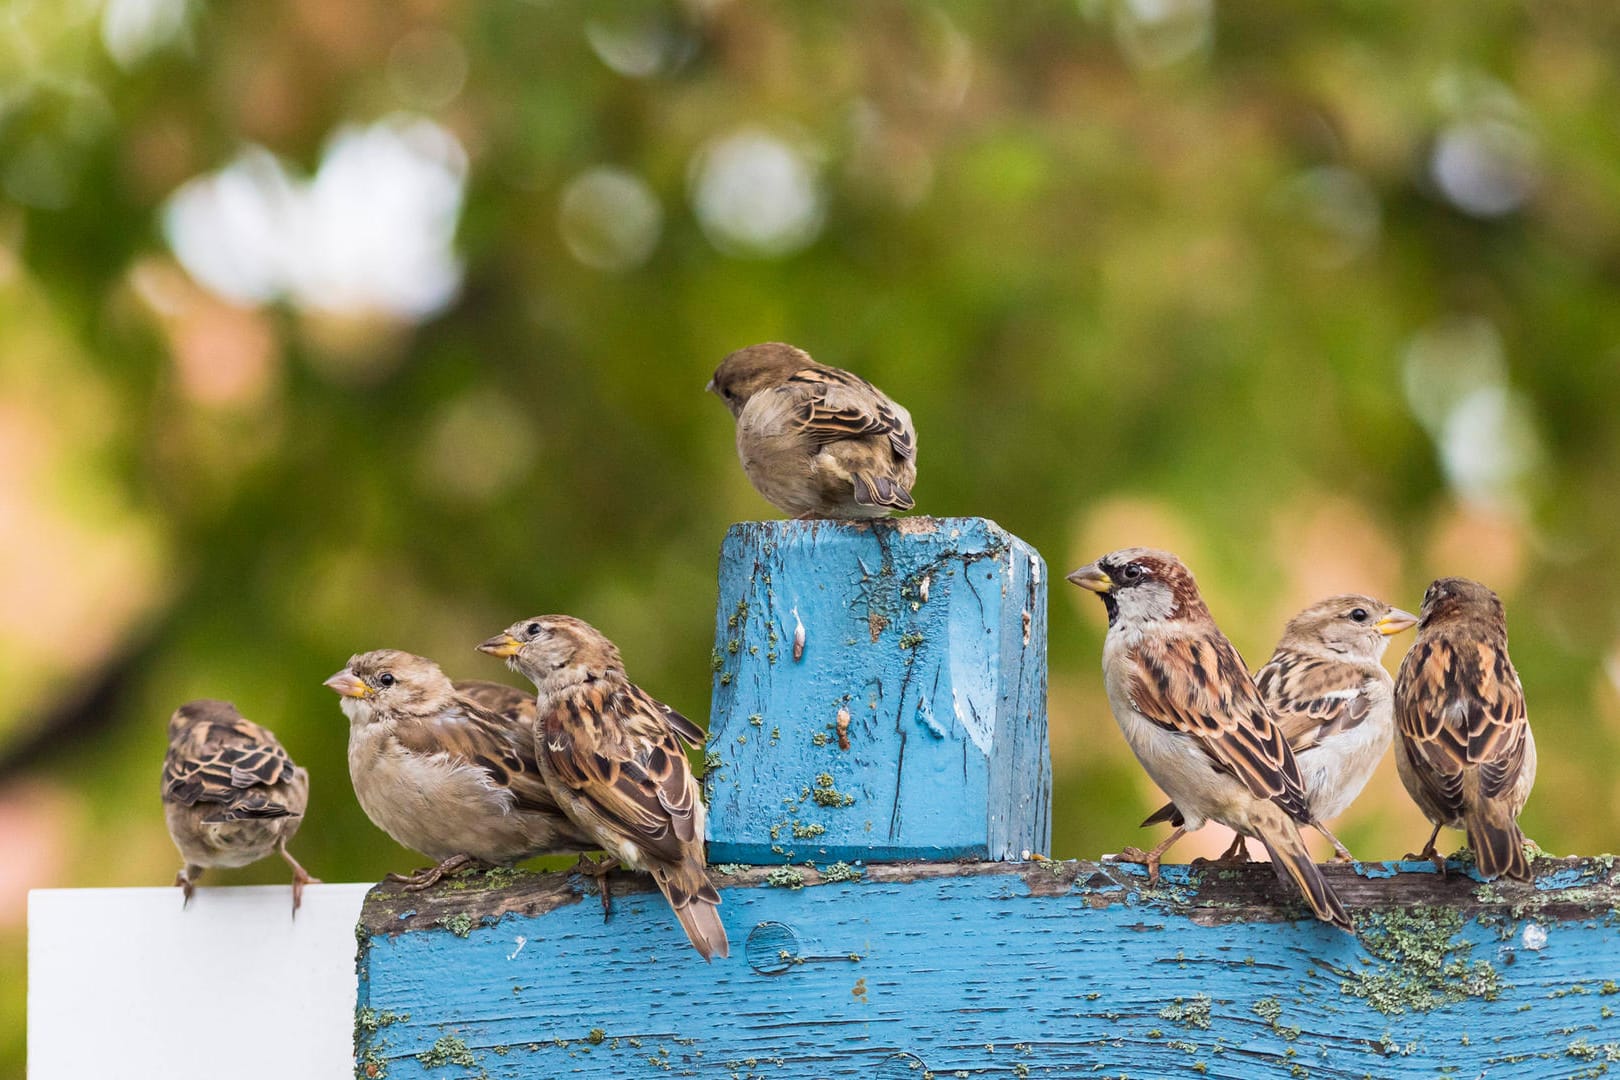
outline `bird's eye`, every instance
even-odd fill
[[[532,622],[526,626],[526,633],[532,638],[538,636],[542,630],[541,625],[537,622]]]
[[[390,687],[395,684],[396,680],[395,676],[390,672],[382,672],[378,678],[378,682],[384,687]]]
[[[1143,569],[1138,565],[1133,563],[1126,566],[1122,572],[1122,577],[1128,582],[1134,582],[1138,581],[1143,577],[1144,573]]]
[[[1351,611],[1349,615],[1351,620],[1360,623],[1366,622],[1369,617],[1369,613],[1366,609],[1358,607]]]

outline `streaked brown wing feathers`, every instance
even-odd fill
[[[1167,729],[1191,736],[1216,767],[1234,776],[1256,796],[1271,799],[1298,821],[1310,819],[1297,764],[1282,734],[1260,698],[1235,649],[1223,636],[1215,634],[1164,640],[1146,639],[1134,650],[1130,697],[1140,715]]]
[[[886,396],[867,381],[841,369],[812,368],[803,370],[790,377],[788,384],[801,390],[795,412],[804,430],[822,443],[873,436],[887,436],[894,455],[905,460],[915,454],[914,442],[908,428]]]

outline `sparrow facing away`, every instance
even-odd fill
[[[467,867],[508,866],[535,856],[586,850],[597,846],[561,812],[544,780],[534,754],[532,698],[517,689],[492,683],[453,684],[433,660],[386,648],[356,655],[324,684],[342,696],[342,709],[350,721],[348,764],[357,798],[370,820],[397,842],[437,862],[408,876],[390,874],[388,880],[403,881],[410,892],[428,888],[446,875]]]
[[[205,868],[246,866],[276,850],[292,869],[293,912],[299,910],[304,885],[316,882],[285,848],[302,823],[308,800],[308,772],[294,764],[271,731],[243,717],[231,703],[204,698],[181,705],[170,718],[161,792],[168,830],[185,863],[174,881],[183,891],[185,905],[190,903],[195,883]]]
[[[1441,578],[1430,584],[1423,601],[1416,640],[1401,664],[1395,690],[1396,763],[1405,788],[1435,827],[1420,858],[1430,858],[1443,871],[1445,863],[1434,848],[1441,826],[1464,829],[1480,875],[1488,881],[1504,874],[1524,882],[1534,879],[1517,819],[1530,793],[1536,772],[1536,752],[1520,681],[1508,655],[1505,613],[1499,597],[1485,586],[1464,578]]]
[[[1126,851],[1156,874],[1160,856],[1178,837],[1211,819],[1265,844],[1279,875],[1291,877],[1318,918],[1352,931],[1349,915],[1309,855],[1298,828],[1312,819],[1299,767],[1237,651],[1216,626],[1190,572],[1173,554],[1142,548],[1115,551],[1070,574],[1068,580],[1100,595],[1109,616],[1102,665],[1111,708],[1127,741],[1150,777],[1168,794],[1185,823],[1151,852]]]
[[[1391,743],[1393,727],[1393,681],[1381,662],[1391,636],[1416,624],[1417,617],[1365,595],[1343,594],[1319,602],[1290,619],[1270,660],[1256,674],[1256,684],[1294,755],[1302,779],[1313,826],[1332,842],[1341,861],[1354,857],[1321,822],[1339,816],[1362,791]],[[1144,822],[1183,824],[1172,802]],[[1241,835],[1222,859],[1246,857]]]
[[[802,350],[783,343],[764,343],[733,352],[721,362],[707,388],[722,399],[736,419],[736,447],[748,479],[765,498],[786,513],[802,518],[874,518],[913,508],[916,436],[909,413],[871,384],[850,372],[818,363]]]
[[[630,868],[647,870],[670,904],[693,946],[706,958],[729,956],[729,943],[717,911],[721,899],[707,877],[704,848],[705,807],[682,745],[701,746],[704,736],[700,728],[632,683],[627,677],[616,645],[590,625],[569,616],[547,615],[522,621],[477,646],[532,680],[538,689],[535,755],[551,792],[568,817],[614,860]]]

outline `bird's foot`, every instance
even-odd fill
[[[183,895],[183,910],[187,909],[194,893],[195,884],[183,868],[177,875],[174,884],[182,889]]]
[[[479,860],[465,854],[458,854],[444,860],[435,866],[420,869],[409,875],[390,873],[385,877],[385,881],[401,883],[405,892],[420,892],[432,887],[445,877],[467,868],[482,868],[484,864]]]
[[[1197,858],[1193,860],[1193,865],[1197,866],[1212,865],[1221,866],[1248,863],[1251,859],[1248,853],[1244,836],[1235,834],[1232,844],[1219,856],[1213,859],[1203,858]]]
[[[1408,853],[1404,856],[1402,861],[1411,862],[1428,861],[1434,865],[1438,874],[1443,878],[1448,877],[1447,862],[1446,857],[1439,853],[1436,847],[1431,844],[1422,851],[1417,853]]]
[[[1158,884],[1160,877],[1160,855],[1157,851],[1149,852],[1134,846],[1125,847],[1116,857],[1119,860],[1144,865],[1147,869],[1150,884]]]
[[[305,885],[321,883],[320,879],[314,877],[307,872],[287,850],[283,843],[278,849],[281,856],[288,864],[293,872],[292,883],[293,915],[299,910]]]
[[[608,884],[608,875],[620,866],[619,859],[606,855],[601,861],[592,860],[586,853],[581,853],[573,870],[577,873],[595,879],[602,905],[605,919],[611,914],[611,894]]]

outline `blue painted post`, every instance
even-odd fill
[[[740,523],[729,530],[721,550],[707,777],[710,863],[924,859],[1015,859],[1049,848],[1050,774],[1046,724],[1046,566],[1034,549],[986,519],[912,517],[890,522],[777,521]]]

